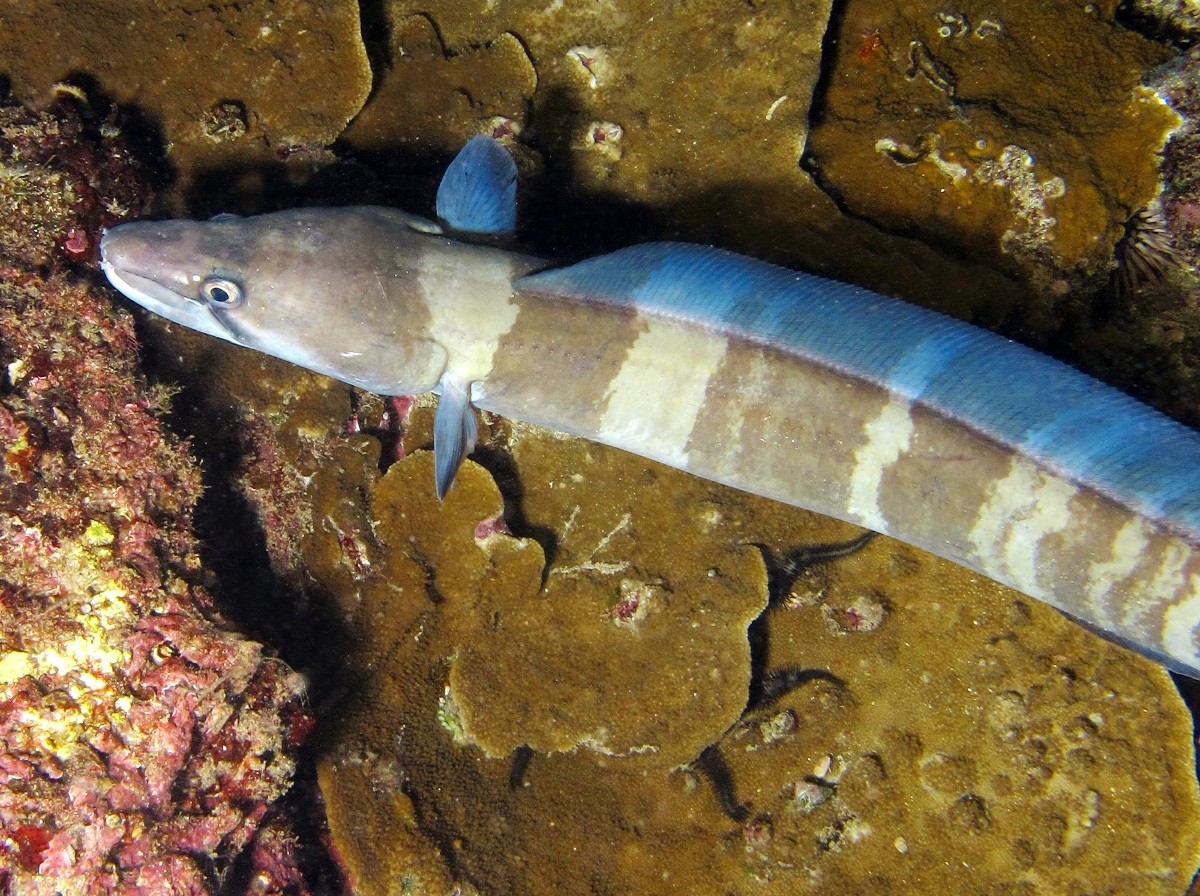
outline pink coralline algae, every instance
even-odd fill
[[[246,847],[252,846],[250,867],[270,870],[254,877],[254,892],[298,892],[283,849],[255,840],[271,805],[292,783],[295,750],[310,726],[299,677],[255,643],[224,629],[202,587],[189,520],[201,488],[197,467],[158,419],[168,400],[163,390],[148,389],[136,377],[136,344],[131,317],[112,308],[110,297],[53,268],[95,244],[99,228],[114,212],[141,204],[136,193],[117,191],[120,151],[111,132],[91,131],[76,116],[0,108],[0,158],[12,159],[19,140],[24,150],[20,177],[0,178],[0,205],[17,207],[24,197],[57,197],[47,218],[25,203],[26,227],[0,234],[0,598],[0,892],[19,894],[208,894]]]

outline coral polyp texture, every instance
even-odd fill
[[[305,541],[313,573],[342,602],[359,676],[323,743],[319,772],[334,843],[356,893],[765,893],[1059,894],[1069,892],[1181,894],[1200,858],[1200,796],[1194,775],[1190,717],[1164,671],[1081,630],[1048,608],[942,561],[881,537],[842,559],[805,569],[784,598],[759,618],[768,596],[768,572],[756,545],[845,544],[851,528],[686,476],[617,451],[521,425],[499,424],[489,438],[520,475],[524,537],[495,529],[503,498],[484,469],[468,463],[444,504],[433,495],[431,455],[418,449],[379,477],[373,453],[351,444],[336,452],[310,486],[315,515],[328,521]]]
[[[0,107],[0,252],[0,363],[5,374],[0,407],[0,891],[23,894],[207,894],[248,844],[273,802],[291,784],[297,740],[308,729],[299,678],[255,643],[223,628],[196,582],[199,568],[189,522],[200,491],[199,471],[186,449],[160,422],[167,395],[139,380],[133,319],[77,274],[53,272],[65,259],[87,256],[102,227],[146,201],[112,121],[102,130],[72,103],[55,114]],[[281,851],[266,843],[257,850],[271,871],[281,864],[265,860]]]
[[[1077,293],[1086,294],[1102,282],[1125,220],[1159,190],[1156,154],[1179,119],[1141,81],[1145,71],[1170,56],[1166,48],[1112,22],[1112,4],[1029,4],[999,12],[988,4],[927,2],[900,4],[853,0],[845,5],[826,102],[808,145],[808,162],[818,181],[852,211],[893,232],[909,234],[1002,269],[1052,306]],[[1062,312],[1029,305],[1021,310],[1027,330],[1039,338],[1061,323]],[[990,322],[1009,310],[999,306],[966,308],[971,299],[950,311]]]
[[[98,82],[117,102],[134,104],[160,127],[175,169],[188,181],[218,166],[231,182],[240,173],[292,155],[311,159],[331,143],[362,106],[371,87],[371,74],[360,30],[359,5],[351,0],[252,0],[229,5],[169,1],[148,9],[118,0],[69,1],[51,4],[9,6],[0,13],[0,67],[18,99],[40,101],[54,82],[70,73],[87,73],[86,82]]]

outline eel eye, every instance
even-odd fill
[[[225,308],[237,307],[242,303],[244,298],[241,286],[235,281],[219,277],[210,277],[201,283],[200,292],[209,303]]]

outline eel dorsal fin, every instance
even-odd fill
[[[447,169],[440,183],[436,199],[437,216],[450,228],[460,233],[502,236],[515,231],[517,167],[508,152],[496,141],[486,136],[476,136],[465,145]]]

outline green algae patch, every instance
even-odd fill
[[[779,550],[850,538],[853,528],[704,482],[611,449],[496,419],[483,455],[500,476],[520,537],[498,524],[504,501],[486,470],[469,462],[443,505],[433,495],[431,457],[418,450],[379,477],[369,456],[348,445],[314,481],[314,515],[321,520],[305,550],[355,629],[352,694],[327,726],[319,768],[334,841],[358,893],[453,892],[583,893],[592,891],[720,894],[753,888],[768,893],[887,892],[989,894],[1011,884],[1030,894],[1099,891],[1181,893],[1200,859],[1200,812],[1188,711],[1163,670],[1088,634],[1046,607],[914,549],[879,537],[854,555],[804,571],[784,598],[753,625],[755,653],[747,648],[745,625],[764,606],[765,574],[755,543]]]

